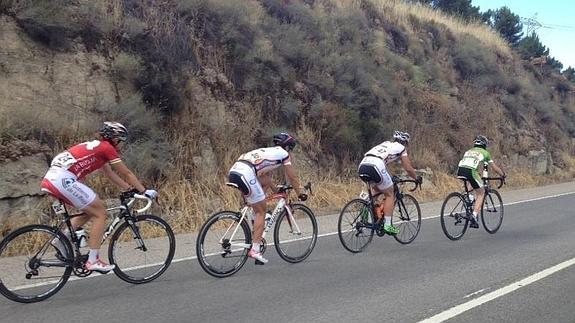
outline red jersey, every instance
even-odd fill
[[[56,156],[50,165],[65,168],[74,174],[80,179],[100,168],[107,163],[113,164],[121,161],[121,160],[117,151],[113,145],[106,141],[95,140],[76,145],[70,148],[66,151]]]

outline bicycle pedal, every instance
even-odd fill
[[[266,264],[258,260],[255,260],[255,265],[263,265]]]

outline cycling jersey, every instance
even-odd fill
[[[286,150],[279,146],[275,146],[277,147],[262,148],[251,151],[240,156],[239,161],[247,162],[253,166],[257,175],[261,175],[269,172],[283,165],[291,165],[291,162],[289,154]]]
[[[387,164],[396,160],[402,156],[407,156],[407,152],[405,146],[398,142],[385,141],[369,150],[364,156],[371,156],[380,158]]]
[[[473,147],[465,152],[463,157],[460,161],[458,165],[460,167],[477,170],[481,163],[492,163],[493,161],[490,154],[486,149],[479,147]]]
[[[65,169],[75,175],[80,179],[100,168],[107,163],[113,164],[121,161],[118,153],[114,146],[106,141],[94,140],[92,141],[86,142],[73,146],[66,151],[59,154],[52,160],[51,166]]]
[[[47,192],[59,199],[79,209],[83,209],[90,205],[96,198],[96,194],[87,186],[78,181],[107,163],[113,164],[121,161],[117,151],[109,142],[105,141],[94,140],[76,145],[59,154],[52,160],[50,169],[43,179],[41,184],[42,190]]]

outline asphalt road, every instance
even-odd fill
[[[160,279],[145,285],[129,285],[112,274],[69,282],[58,294],[43,302],[35,304],[18,304],[0,297],[0,322],[285,322],[341,322],[362,321],[419,322],[491,293],[498,294],[502,288],[575,257],[574,211],[575,193],[523,202],[518,201],[575,191],[573,183],[560,186],[503,193],[504,202],[513,204],[506,205],[503,228],[493,236],[481,229],[468,231],[461,241],[452,242],[442,234],[438,218],[424,219],[419,237],[411,245],[400,245],[391,237],[377,238],[362,254],[352,254],[344,250],[335,234],[319,238],[313,254],[301,264],[289,264],[280,259],[271,247],[266,254],[271,262],[264,266],[254,266],[251,260],[235,277],[216,279],[204,273],[195,259],[174,263]],[[575,265],[564,269],[469,309],[451,318],[448,322],[575,322]],[[424,217],[433,216],[437,203],[424,206]]]

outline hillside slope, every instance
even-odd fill
[[[54,151],[92,134],[100,120],[114,118],[127,124],[134,135],[126,155],[129,164],[159,186],[174,214],[201,216],[224,205],[238,202],[222,184],[226,170],[240,153],[268,142],[271,134],[279,130],[293,131],[301,143],[295,157],[305,177],[322,184],[314,206],[336,208],[360,188],[355,177],[355,167],[365,149],[389,137],[394,129],[404,129],[412,134],[411,156],[417,167],[433,169],[434,195],[456,184],[445,175],[453,172],[459,157],[477,133],[486,134],[492,141],[492,153],[514,176],[515,185],[531,184],[544,180],[572,179],[574,174],[575,100],[572,84],[544,68],[524,62],[487,26],[465,24],[425,7],[404,4],[400,1],[366,0],[237,1],[215,0],[175,0],[158,2],[120,1],[27,1],[9,0],[0,5],[1,44],[0,51],[0,144],[18,141],[43,143],[42,151]],[[0,158],[16,160],[20,155],[7,157],[14,148],[0,148]],[[184,227],[196,221],[188,219]]]

